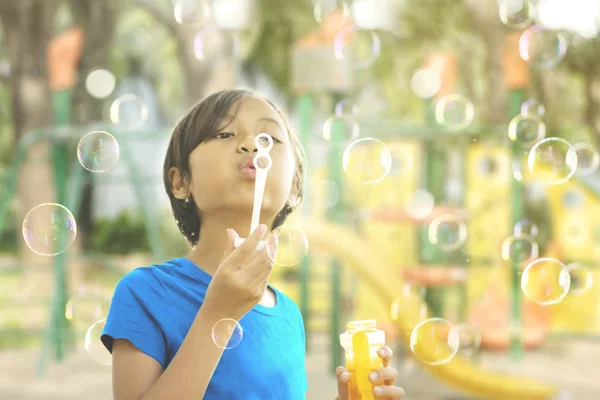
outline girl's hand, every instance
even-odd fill
[[[235,248],[234,243],[238,235],[233,229],[227,229],[228,242],[222,260],[208,287],[203,306],[210,307],[211,311],[219,318],[231,318],[238,321],[260,301],[266,290],[268,279],[273,267],[273,263],[267,251],[268,245],[257,251],[257,246],[266,234],[268,228],[263,224],[258,227],[239,247]]]
[[[389,365],[393,352],[389,347],[383,346],[378,351],[378,355],[383,361],[383,368],[372,372],[370,378],[371,382],[384,381],[385,386],[374,386],[374,394],[380,398],[384,398],[389,400],[396,399],[403,399],[405,395],[404,389],[395,385],[398,374],[397,370]],[[338,383],[338,396],[336,400],[349,400],[348,383],[350,379],[350,372],[345,368],[340,366],[336,368],[336,376]]]

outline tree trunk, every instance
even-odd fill
[[[584,119],[590,129],[592,141],[596,149],[600,149],[600,76],[592,70],[584,74],[585,79],[584,83],[586,102],[585,116]]]
[[[11,71],[12,114],[16,143],[28,132],[37,128],[50,126],[52,122],[52,102],[48,79],[46,60],[46,47],[52,35],[53,17],[57,5],[55,0],[5,0],[0,3],[0,14]],[[38,142],[29,149],[28,158],[20,173],[17,191],[17,214],[19,227],[29,209],[41,203],[54,201],[55,197],[53,181],[53,173],[49,158],[49,142]],[[25,275],[26,287],[22,295],[34,294],[38,296],[50,293],[53,282],[51,264],[52,258],[35,255],[20,238],[19,254],[24,266],[38,265],[39,267],[27,268]]]

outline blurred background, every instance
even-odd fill
[[[162,182],[162,164],[172,127],[199,99],[219,89],[245,87],[264,94],[288,114],[308,153],[304,203],[279,231],[280,253],[270,283],[298,302],[306,326],[309,399],[333,399],[337,394],[333,369],[345,361],[339,336],[351,320],[374,319],[386,336],[409,399],[599,399],[598,360],[600,356],[600,154],[600,1],[596,0],[124,0],[2,0],[0,8],[0,308],[0,399],[112,399],[110,358],[99,339],[116,282],[130,270],[183,255],[189,250],[173,219]]]

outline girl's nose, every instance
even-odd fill
[[[238,148],[238,152],[245,153],[253,152],[257,152],[257,149],[254,141],[254,137],[252,136],[247,136],[239,143]]]

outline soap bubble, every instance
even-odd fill
[[[293,225],[283,225],[272,231],[267,239],[267,253],[272,261],[281,266],[293,266],[301,263],[308,253],[309,247],[308,239],[305,233],[299,226]]]
[[[533,20],[533,6],[529,0],[501,0],[499,7],[499,14],[501,22],[506,26],[517,29],[521,29],[530,25]]]
[[[340,30],[336,35],[334,41],[334,55],[337,60],[350,60],[356,68],[362,69],[371,66],[375,60],[379,57],[381,50],[381,43],[378,34],[373,30],[364,29],[354,25],[348,25]]]
[[[463,129],[467,127],[472,123],[474,116],[474,105],[462,95],[455,94],[442,97],[437,103],[435,109],[435,117],[437,122],[441,125],[454,129]]]
[[[351,100],[346,98],[339,101],[335,106],[335,114],[337,117],[341,117],[345,115],[357,116],[359,112],[359,107],[355,102]]]
[[[405,211],[412,217],[416,219],[424,219],[428,217],[432,214],[434,208],[435,200],[433,195],[429,192],[423,189],[418,189],[410,195],[405,204]]]
[[[459,339],[459,352],[464,355],[471,355],[479,351],[481,347],[482,337],[481,330],[469,324],[463,323],[463,324],[454,325],[454,329]]]
[[[521,36],[519,43],[519,50],[521,58],[533,65],[544,69],[554,67],[563,59],[566,54],[567,48],[567,42],[564,33],[559,31],[546,29],[540,26],[534,25],[525,30]]]
[[[520,142],[526,144],[536,142],[544,138],[546,133],[545,123],[537,117],[529,116],[517,115],[510,121],[508,129],[508,136],[513,141]]]
[[[449,252],[460,248],[465,242],[467,238],[467,228],[465,223],[455,215],[445,214],[434,219],[430,224],[428,230],[428,237],[431,243],[437,245],[441,250]]]
[[[563,183],[570,179],[577,169],[577,156],[571,145],[564,139],[552,137],[544,139],[536,143],[529,152],[528,161],[528,168],[538,182],[542,182],[548,185],[553,185]]]
[[[93,323],[99,320],[106,315],[107,315],[111,300],[111,295],[105,291],[95,287],[83,286],[78,287],[77,293],[68,300],[65,307],[65,316],[67,320],[72,321],[76,324],[88,327]]]
[[[318,23],[322,23],[325,18],[333,12],[338,11],[343,14],[344,17],[348,17],[350,14],[350,8],[347,1],[341,0],[317,0],[314,6],[313,10],[315,19]]]
[[[325,122],[323,126],[323,137],[326,141],[330,141],[332,139],[334,131],[339,135],[335,136],[344,142],[350,140],[358,139],[360,130],[357,120],[352,115],[331,115]]]
[[[195,37],[193,46],[195,57],[199,60],[209,60],[213,61],[224,60],[231,60],[236,59],[239,54],[239,43],[238,36],[232,31],[218,28],[217,26],[211,25],[199,31]]]
[[[355,182],[362,184],[372,184],[380,182],[390,173],[392,157],[387,145],[377,139],[371,138],[362,138],[353,142],[345,149],[342,159],[342,166],[348,177]]]
[[[521,106],[521,116],[529,116],[540,119],[544,117],[545,113],[545,109],[544,105],[535,99],[527,99]]]
[[[569,291],[570,285],[570,277],[569,273],[565,267],[560,261],[550,258],[541,258],[530,263],[524,270],[521,279],[521,287],[523,292],[527,298],[536,303],[542,305],[549,305],[559,303],[566,296]]]
[[[527,219],[520,219],[515,225],[513,231],[514,235],[518,237],[525,236],[529,237],[536,238],[538,234],[538,229],[537,225],[533,222]]]
[[[511,235],[503,241],[501,249],[501,255],[504,261],[510,261],[518,263],[527,263],[537,258],[539,254],[539,248],[537,242],[532,237]]]
[[[108,170],[114,166],[118,160],[120,152],[117,140],[110,134],[104,131],[92,131],[83,136],[78,143],[77,152],[77,156],[80,163],[86,170],[93,172],[103,172]]]
[[[424,99],[433,97],[436,93],[437,94],[441,87],[441,78],[440,74],[436,70],[428,68],[424,68],[419,70],[415,72],[411,79],[411,88],[414,93],[419,97]]]
[[[427,308],[426,304],[423,300],[424,294],[424,288],[422,287],[418,288],[409,284],[404,284],[400,295],[395,298],[392,303],[390,309],[390,316],[393,321],[401,320],[407,329],[404,333],[408,336],[416,325],[427,318]]]
[[[89,357],[95,362],[99,364],[108,366],[112,365],[112,355],[105,347],[101,341],[101,336],[106,323],[106,319],[101,319],[90,326],[86,332],[84,344],[85,349]]]
[[[460,344],[460,340],[458,332],[450,322],[441,318],[430,318],[419,323],[413,330],[410,337],[410,347],[412,352],[421,362],[431,365],[440,365],[448,362],[457,354]]]
[[[131,94],[127,94],[119,97],[113,101],[110,107],[110,118],[112,123],[120,125],[128,126],[128,127],[141,125],[147,121],[149,112],[147,104],[142,99],[135,95]]]
[[[585,176],[590,175],[596,171],[600,165],[600,156],[598,152],[595,147],[588,143],[584,142],[573,144],[572,148],[576,155],[577,159],[577,167],[576,174],[580,176]]]
[[[214,326],[211,333],[213,341],[219,348],[227,350],[237,347],[243,338],[243,331],[241,325],[236,320],[228,318],[219,320]]]
[[[570,276],[570,285],[569,294],[577,296],[582,296],[586,294],[591,288],[593,284],[593,275],[588,267],[581,263],[576,262],[568,264],[565,268],[568,272]]]
[[[89,73],[86,79],[86,83],[85,83],[87,92],[93,97],[99,99],[103,99],[109,96],[113,91],[116,85],[116,79],[113,73],[105,69],[100,68],[94,70]]]
[[[320,193],[323,201],[323,207],[327,208],[331,208],[335,206],[338,202],[340,198],[339,188],[336,182],[329,180],[319,181],[315,186],[315,193]]]
[[[54,256],[64,252],[71,246],[75,239],[77,234],[77,227],[75,219],[71,212],[65,207],[56,203],[44,203],[36,206],[27,213],[22,224],[22,234],[26,244],[34,253],[45,256]]]
[[[210,11],[207,4],[204,0],[175,0],[173,12],[175,20],[180,25],[191,27],[197,27],[202,25],[210,16]]]

